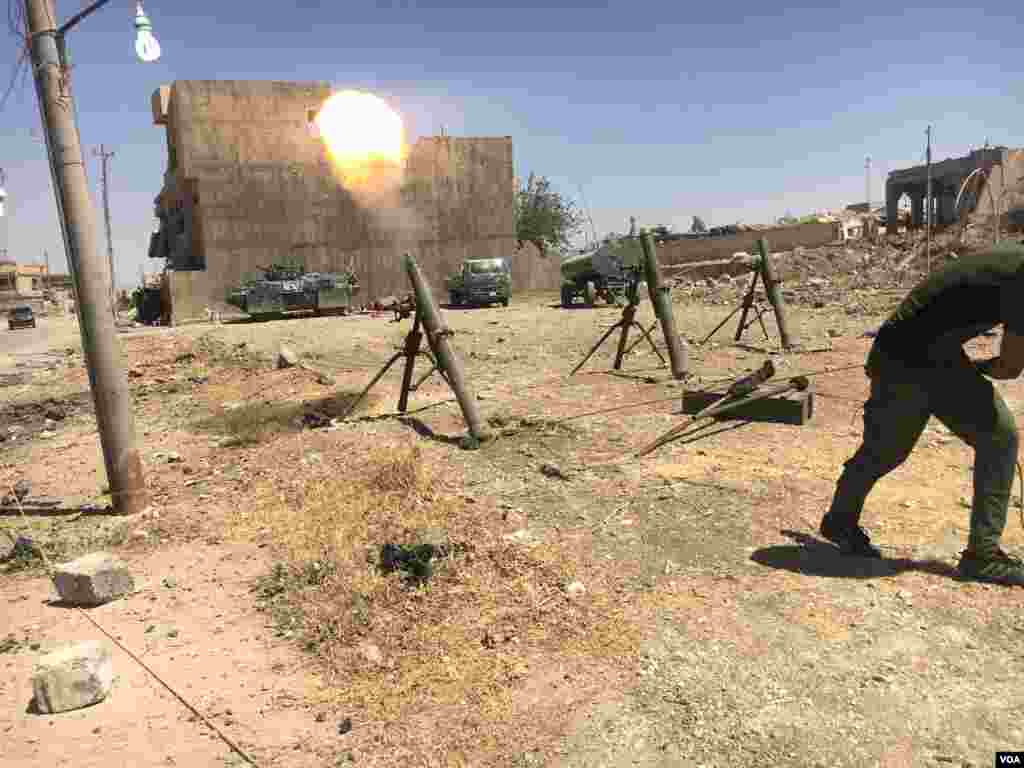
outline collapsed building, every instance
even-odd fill
[[[319,109],[332,92],[330,84],[262,81],[179,81],[160,87],[152,96],[153,123],[165,127],[168,157],[163,187],[155,202],[159,227],[151,238],[150,257],[165,259],[165,279],[172,323],[206,318],[206,307],[223,306],[227,294],[240,280],[277,261],[298,260],[307,270],[331,272],[352,268],[361,283],[360,303],[409,289],[399,263],[402,251],[412,251],[436,291],[465,258],[505,257],[511,262],[513,285],[516,290],[557,289],[560,281],[557,258],[542,258],[531,249],[516,250],[513,213],[514,179],[511,137],[423,137],[414,143],[405,160],[399,205],[383,212],[360,204],[338,181],[322,142],[308,131],[308,113]]]
[[[994,214],[1014,220],[1019,219],[1024,205],[1024,150],[1000,146],[978,149],[963,157],[952,158],[931,164],[932,208],[931,222],[938,227],[960,222],[965,214],[986,217]],[[886,220],[889,231],[896,232],[894,224],[899,221],[899,205],[904,196],[910,200],[910,228],[923,227],[927,221],[926,206],[929,169],[925,164],[894,171],[888,175],[886,185]]]

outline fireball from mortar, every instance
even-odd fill
[[[325,145],[335,170],[342,184],[351,191],[390,185],[400,173],[406,150],[402,119],[384,100],[372,94],[353,90],[344,90],[336,93],[327,99],[315,117],[314,122],[321,139]]]

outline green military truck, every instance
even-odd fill
[[[487,305],[499,303],[507,307],[510,301],[511,287],[511,279],[509,263],[503,258],[489,258],[485,259],[468,259],[463,262],[460,271],[446,278],[445,286],[450,298],[450,304],[454,306],[467,305]]]

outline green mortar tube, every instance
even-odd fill
[[[769,255],[767,239],[761,238],[757,242],[761,264],[762,278],[764,282],[767,296],[773,308],[780,334],[781,346],[785,349],[791,349],[792,343],[788,328],[785,306],[778,286],[780,282]]]
[[[640,238],[643,252],[645,276],[650,298],[656,314],[661,324],[669,355],[672,374],[675,379],[680,380],[687,375],[687,358],[685,349],[675,327],[674,315],[672,309],[668,286],[663,284],[659,266],[656,256],[653,237],[648,232],[642,232]]]
[[[417,309],[422,321],[430,347],[434,354],[440,368],[445,375],[456,397],[462,411],[470,435],[477,440],[482,442],[491,436],[483,427],[474,397],[466,383],[461,363],[450,346],[447,337],[450,332],[445,326],[429,286],[412,255],[407,253],[402,256],[402,263],[415,293]]]

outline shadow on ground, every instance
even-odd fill
[[[556,303],[546,304],[547,308],[554,309],[563,309],[572,311],[583,310],[610,309],[621,309],[623,304],[597,304],[589,305],[581,303],[575,303],[564,307],[560,302]]]
[[[455,436],[440,434],[433,431],[429,426],[419,419],[407,416],[403,416],[396,419],[401,423],[411,428],[421,437],[442,444],[460,446],[465,444],[463,436]]]
[[[360,393],[353,391],[336,391],[326,397],[299,402],[287,402],[279,403],[259,402],[247,403],[235,408],[227,409],[196,422],[196,430],[226,435],[236,438],[240,443],[253,442],[263,438],[269,433],[287,431],[297,432],[307,428],[317,428],[329,425],[332,419],[345,418]],[[371,392],[359,402],[355,411],[362,410],[378,401],[381,396]]]
[[[910,558],[879,559],[843,556],[836,547],[813,536],[797,531],[783,530],[779,532],[797,543],[764,547],[751,554],[751,560],[761,565],[805,575],[833,578],[868,579],[894,576],[907,571],[923,572],[950,578],[957,578],[956,568],[935,559],[918,560]]]

